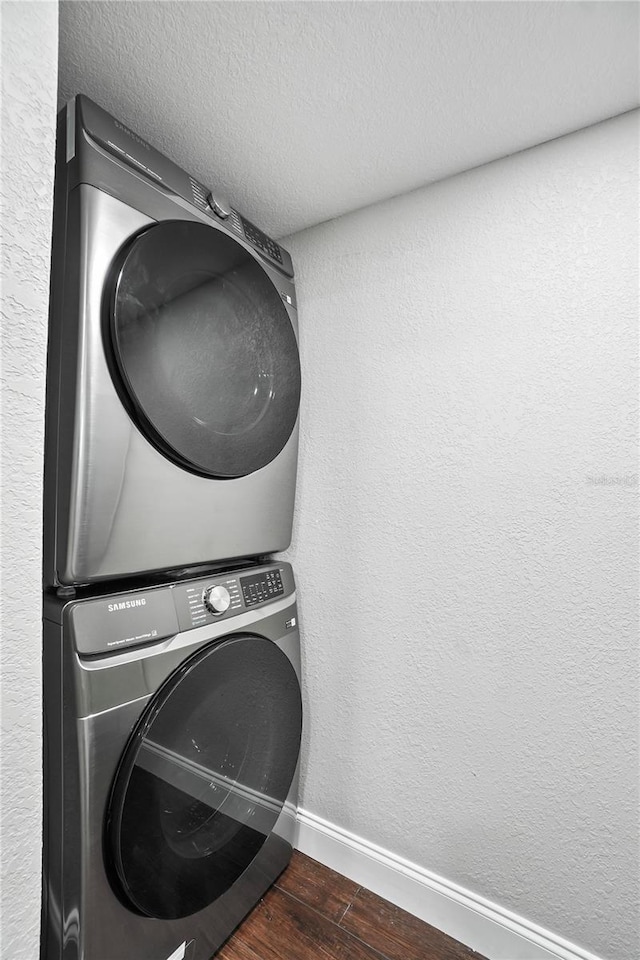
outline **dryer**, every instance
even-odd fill
[[[45,713],[45,798],[43,934],[41,960],[208,960],[287,864],[291,853],[297,805],[297,769],[302,721],[299,636],[293,573],[287,563],[230,571],[207,578],[70,601],[48,597],[45,604],[44,669]]]
[[[237,558],[258,558],[287,548],[291,538],[297,458],[300,379],[294,275],[290,254],[218,195],[196,180],[87,98],[79,95],[62,110],[59,121],[54,214],[45,465],[45,583],[50,586],[70,586]]]

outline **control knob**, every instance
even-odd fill
[[[219,196],[217,196],[210,192],[207,198],[207,202],[212,211],[218,218],[223,220],[228,218],[230,216],[231,210],[230,206],[226,200]]]
[[[205,589],[203,598],[206,607],[213,615],[220,615],[226,612],[230,606],[231,600],[229,592],[224,586],[216,585]]]

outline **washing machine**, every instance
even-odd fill
[[[55,189],[45,455],[45,583],[49,586],[71,586],[238,558],[259,558],[285,549],[290,542],[295,491],[301,377],[297,337],[297,307],[290,254],[219,195],[151,147],[147,142],[84,96],[77,96],[60,112]]]
[[[66,601],[50,594],[45,601],[44,660],[45,722],[45,804],[42,960],[208,960],[280,873],[290,858],[296,821],[297,771],[302,722],[299,633],[293,573],[287,563],[232,570],[209,577]]]

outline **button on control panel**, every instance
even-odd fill
[[[273,569],[240,578],[243,598],[246,606],[251,607],[262,602],[276,598],[284,593],[280,569]]]
[[[187,587],[186,594],[191,624],[194,627],[203,625],[227,613],[237,612],[243,608],[237,578],[227,579],[223,578],[204,585],[194,585]]]
[[[205,589],[203,593],[203,598],[205,606],[211,613],[217,616],[221,615],[227,611],[231,604],[231,596],[226,587],[218,584]]]

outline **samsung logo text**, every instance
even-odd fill
[[[128,128],[116,120],[114,120],[115,126],[120,130],[124,132],[136,142],[148,150],[152,149],[148,143],[147,143],[140,137]]]
[[[129,609],[134,607],[145,606],[147,602],[145,598],[137,598],[129,600],[111,603],[108,604],[108,612],[113,612],[121,610]]]

